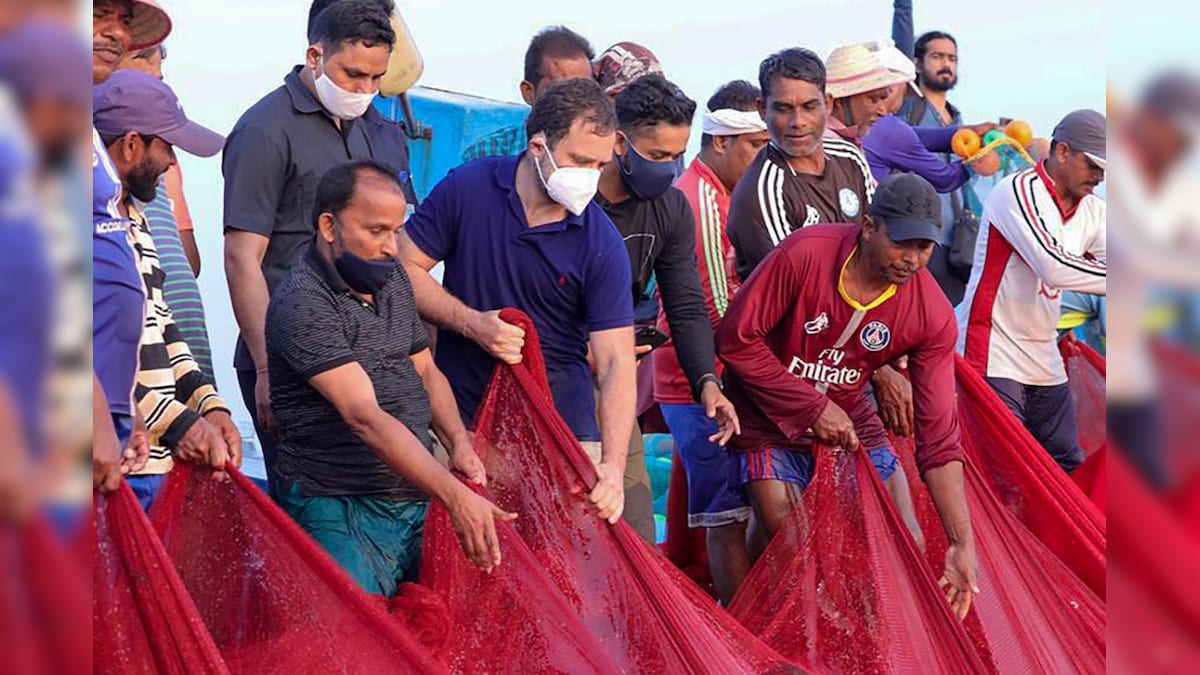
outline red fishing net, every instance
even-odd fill
[[[956,375],[958,386],[958,411],[964,451],[1001,503],[1031,532],[1095,592],[1103,598],[1105,591],[1105,558],[1106,540],[1104,515],[1009,411],[988,384],[961,357],[956,357]]]
[[[3,672],[27,675],[79,675],[100,671],[93,667],[92,653],[87,648],[92,638],[88,609],[89,595],[87,584],[88,570],[77,556],[67,550],[47,521],[35,516],[29,521],[0,523],[0,652],[3,656]],[[90,564],[92,551],[89,545],[86,555]]]
[[[153,506],[152,517],[166,549],[222,657],[232,673],[286,673],[445,672],[445,668],[398,619],[386,614],[383,602],[363,592],[321,548],[244,476],[232,471],[228,481],[214,481],[210,471],[180,464],[174,469]],[[444,633],[445,617],[436,611],[420,612],[421,620],[436,624],[428,629],[433,634]],[[139,541],[155,536],[148,530],[138,534]]]
[[[835,453],[818,450],[815,474],[802,503],[765,550],[745,580],[731,606],[731,612],[751,630],[786,656],[817,673],[986,673],[989,669],[954,616],[908,531],[888,503],[886,493],[865,453]]]
[[[501,565],[489,574],[477,569],[462,553],[446,507],[437,502],[431,504],[426,521],[420,574],[422,583],[440,596],[450,611],[451,637],[443,655],[453,673],[622,673],[590,630],[510,524],[497,523],[497,533],[503,556]]]
[[[999,672],[1054,672],[1101,673],[1105,667],[1105,605],[1096,595],[1002,505],[974,464],[964,464],[964,478],[980,563],[981,594],[976,597],[964,625],[983,658]],[[931,568],[940,571],[948,544],[933,502],[918,476],[911,439],[892,439],[906,470],[921,526],[926,538],[926,557]]]
[[[488,471],[490,495],[500,508],[520,514],[511,526],[532,557],[527,561],[520,545],[506,547],[500,584],[509,573],[526,585],[545,584],[566,604],[560,610],[573,615],[608,658],[608,663],[590,662],[595,671],[612,666],[626,672],[675,673],[799,672],[746,630],[624,523],[609,527],[585,498],[596,479],[594,468],[567,426],[554,411],[533,323],[520,312],[505,309],[501,318],[526,330],[525,356],[519,366],[498,368],[476,419],[477,439]],[[478,638],[499,643],[541,628],[517,628],[530,620],[521,608],[511,617],[509,606],[495,600],[506,595],[503,591],[478,596],[473,607],[491,629],[491,635]],[[572,649],[588,647],[588,641],[579,640],[578,625],[553,628],[571,634]],[[442,538],[446,554],[465,563],[456,545]],[[451,598],[465,597],[466,590],[452,590]],[[477,576],[465,579],[467,585],[479,582]]]
[[[1086,456],[1085,461],[1070,474],[1072,479],[1102,512],[1106,510],[1106,460],[1107,448],[1106,379],[1106,365],[1105,358],[1086,344],[1068,336],[1060,341],[1060,348],[1075,401],[1080,444]]]
[[[94,501],[93,655],[96,673],[204,675],[229,672],[193,603],[131,489],[123,482],[119,491],[109,495],[95,494]],[[233,585],[238,582],[213,569],[226,583]]]

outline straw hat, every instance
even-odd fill
[[[916,83],[916,68],[914,62],[910,58],[897,48],[891,39],[882,39],[866,43],[865,46],[870,50],[878,54],[885,67],[894,72],[905,77],[910,88],[917,95],[923,97],[923,93]]]
[[[878,54],[859,42],[838,47],[832,51],[826,60],[826,91],[835,98],[843,98],[907,82],[907,76],[888,68]]]
[[[132,19],[130,27],[131,42],[129,50],[140,50],[161,43],[171,32],[172,24],[168,15],[159,5],[156,0],[135,0],[132,4]]]

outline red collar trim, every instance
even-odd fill
[[[1049,175],[1045,168],[1045,159],[1036,165],[1035,169],[1038,175],[1044,182],[1064,222],[1070,220],[1078,209],[1079,203],[1070,209],[1066,211],[1056,191],[1056,187],[1054,182]]]

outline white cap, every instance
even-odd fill
[[[916,83],[916,70],[914,61],[896,47],[891,39],[882,39],[864,43],[867,48],[876,53],[887,68],[897,74],[905,76],[912,91],[917,95],[923,97],[923,93]]]

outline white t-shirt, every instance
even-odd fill
[[[1057,345],[1057,326],[1061,309],[1061,292],[1067,290],[1106,295],[1106,204],[1098,197],[1089,194],[1071,211],[1063,213],[1043,164],[1039,166],[1003,179],[990,193],[984,206],[971,275],[963,302],[957,308],[959,331],[958,350],[970,364],[986,377],[1007,378],[1027,385],[1050,386],[1068,381]]]

